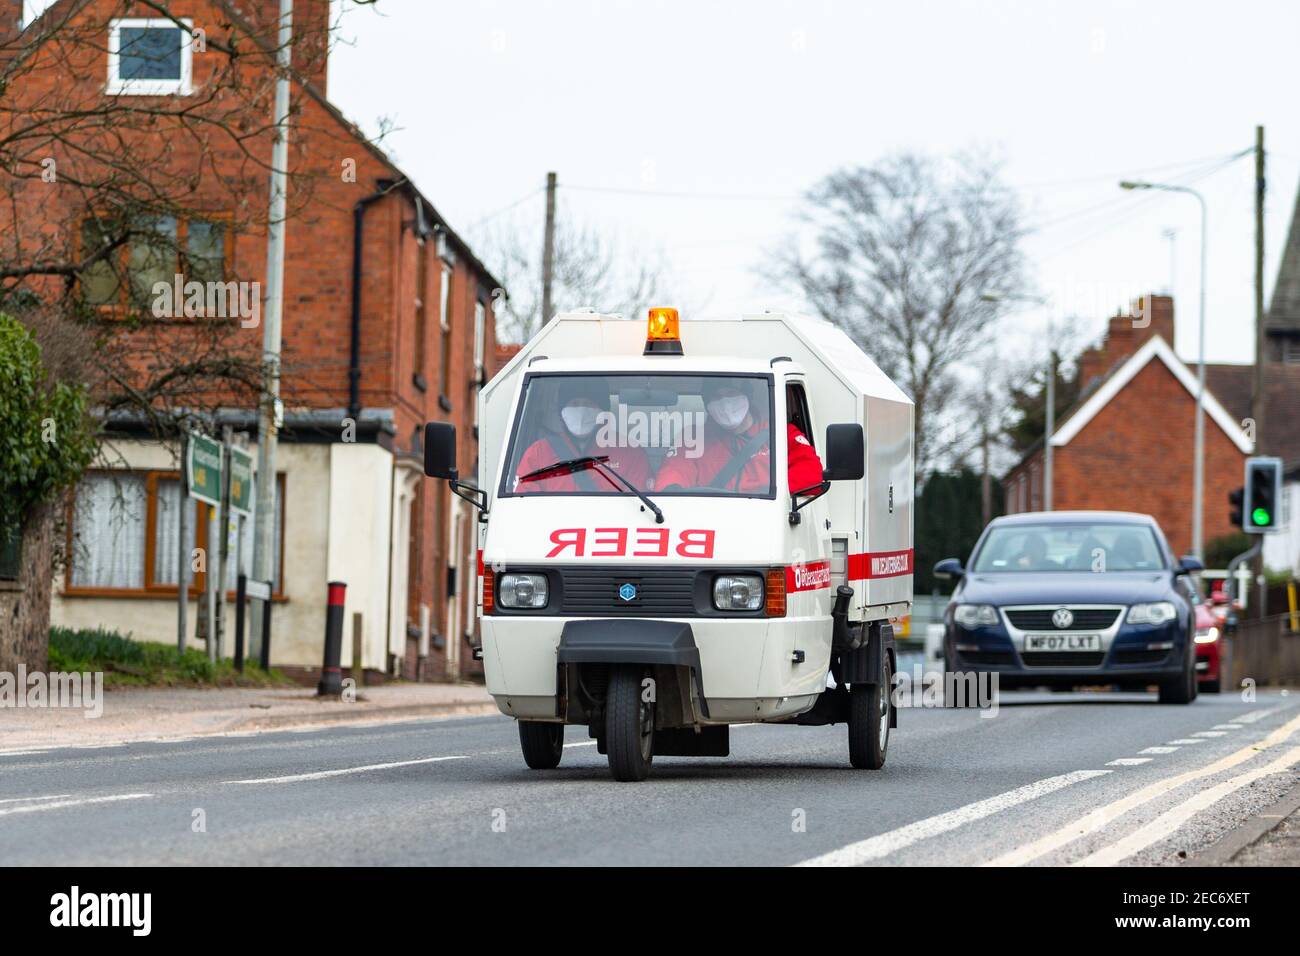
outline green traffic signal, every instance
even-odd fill
[[[1266,526],[1270,524],[1270,515],[1268,511],[1262,508],[1256,508],[1252,513],[1252,520],[1256,526]]]

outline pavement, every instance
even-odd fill
[[[728,758],[657,758],[648,782],[612,782],[605,759],[579,728],[568,728],[563,762],[556,771],[529,771],[522,762],[514,722],[498,715],[407,720],[126,742],[111,746],[54,746],[0,754],[0,856],[8,865],[259,864],[363,865],[680,864],[1198,865],[1229,835],[1252,825],[1300,785],[1300,693],[1261,692],[1257,700],[1205,695],[1189,706],[1161,706],[1148,694],[1055,694],[1006,692],[994,718],[969,710],[903,709],[883,771],[855,771],[848,766],[845,728],[754,725],[733,728]],[[1296,864],[1294,819],[1237,851],[1258,854],[1258,862]]]
[[[361,688],[352,700],[336,697],[319,698],[311,688],[120,688],[104,691],[101,716],[88,718],[80,708],[0,709],[0,752],[72,745],[97,746],[140,741],[182,739],[200,735],[245,733],[274,728],[286,729],[322,725],[494,713],[498,712],[482,684],[392,684]]]

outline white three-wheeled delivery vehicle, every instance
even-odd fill
[[[475,482],[458,476],[454,425],[434,422],[425,427],[425,469],[479,508],[481,654],[488,688],[502,712],[517,719],[525,762],[534,769],[556,768],[562,757],[565,724],[585,727],[619,780],[644,780],[655,755],[728,756],[730,723],[847,724],[851,766],[880,769],[896,717],[889,692],[896,664],[892,621],[911,612],[913,569],[913,404],[845,333],[825,321],[775,314],[680,322],[674,309],[651,309],[646,323],[587,311],[559,314],[481,390],[478,409],[480,459]]]

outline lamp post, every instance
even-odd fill
[[[1133,181],[1119,182],[1120,189],[1131,190],[1156,190],[1183,193],[1193,196],[1200,203],[1201,217],[1201,251],[1199,287],[1198,373],[1195,418],[1194,476],[1192,530],[1192,553],[1198,558],[1202,558],[1204,470],[1204,400],[1206,375],[1205,352],[1206,318],[1206,262],[1207,240],[1207,207],[1204,197],[1197,191],[1189,187],[1179,185]]]

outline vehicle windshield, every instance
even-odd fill
[[[1150,527],[1135,524],[1113,523],[1037,523],[1008,525],[992,528],[972,561],[972,571],[979,573],[997,572],[1054,571],[1117,572],[1164,569],[1165,563],[1154,533]]]
[[[542,374],[527,376],[500,489],[501,495],[628,495],[633,493],[607,472],[611,469],[635,488],[658,497],[685,495],[749,497],[774,497],[775,491],[771,466],[772,430],[772,378],[760,375],[717,374]]]

